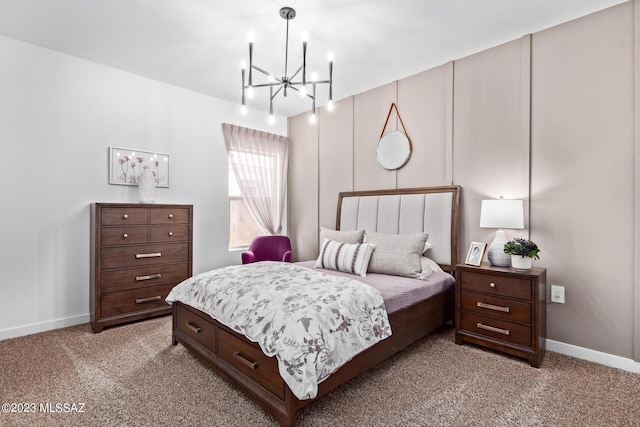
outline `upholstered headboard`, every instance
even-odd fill
[[[345,230],[365,230],[391,234],[428,233],[428,241],[433,247],[427,254],[430,258],[439,263],[445,271],[452,271],[458,261],[458,238],[460,186],[444,186],[404,189],[345,192],[339,193],[336,229]]]

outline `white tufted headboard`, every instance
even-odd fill
[[[427,255],[440,264],[445,271],[453,271],[458,261],[458,237],[460,186],[443,186],[405,189],[344,192],[339,193],[336,229],[345,230],[365,230],[391,234],[428,233],[428,242],[434,246]]]

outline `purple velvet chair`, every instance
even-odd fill
[[[245,264],[261,261],[276,261],[291,262],[291,256],[292,256],[290,239],[286,236],[276,235],[262,235],[254,238],[252,241],[248,250],[242,253],[242,263]]]

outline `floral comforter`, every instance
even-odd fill
[[[350,278],[326,275],[322,272],[288,263],[274,262],[259,262],[251,264],[230,266],[203,273],[188,279],[176,286],[165,300],[170,303],[179,301],[205,312],[235,331],[258,343],[265,355],[277,357],[280,375],[299,399],[308,399],[316,397],[319,383],[360,352],[392,334],[382,296],[374,288]]]

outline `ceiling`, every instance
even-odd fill
[[[302,63],[301,31],[309,32],[307,69],[318,73],[320,79],[328,78],[327,52],[335,54],[333,98],[339,100],[448,62],[620,3],[624,0],[193,0],[0,0],[0,34],[122,70],[234,102],[240,103],[241,85],[241,60],[248,60],[247,33],[255,33],[254,64],[278,76],[284,75],[286,21],[279,16],[281,6],[294,7],[298,15],[290,23],[289,73]],[[282,116],[292,116],[311,109],[310,102],[291,92],[287,99],[279,95],[274,100],[274,114]],[[269,111],[267,89],[256,89],[255,98],[248,101],[249,107]],[[327,102],[326,87],[318,86],[318,107]]]

